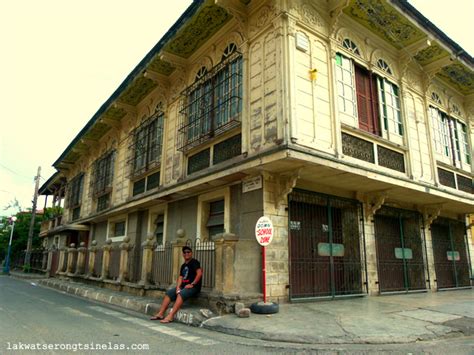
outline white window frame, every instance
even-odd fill
[[[356,120],[358,116],[357,111],[357,100],[355,84],[355,73],[353,60],[340,53],[335,54],[341,57],[342,65],[338,64],[337,59],[335,60],[336,72],[336,78],[337,102],[339,112],[349,116]],[[347,107],[350,102],[352,105],[352,110]],[[341,104],[345,105],[341,109]],[[352,98],[349,95],[351,92]]]
[[[114,242],[123,242],[128,233],[128,217],[125,213],[124,215],[116,216],[108,220],[107,227],[107,239],[111,239],[113,243]],[[125,222],[125,226],[124,235],[122,236],[114,236],[114,233],[115,223]]]
[[[396,135],[400,139],[404,134],[404,128],[401,111],[400,90],[398,86],[385,78],[381,76],[377,76],[377,87],[379,99],[379,106],[380,124],[382,128],[382,137],[392,140],[392,135]],[[398,97],[394,92],[394,87],[396,87],[398,91]],[[388,86],[389,90],[386,90]]]
[[[230,227],[230,187],[225,188],[221,189],[204,194],[199,196],[198,200],[197,223],[197,232],[196,239],[205,240],[209,241],[209,235],[207,226],[207,222],[209,217],[209,204],[212,202],[224,199],[224,231],[229,233]]]

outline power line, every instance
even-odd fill
[[[28,176],[19,173],[0,163],[0,167],[1,167],[9,171],[14,174],[19,176],[23,178],[31,180],[31,177],[26,177]]]

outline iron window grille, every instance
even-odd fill
[[[470,178],[457,174],[457,182],[458,190],[473,194],[474,192],[474,187],[473,180]]]
[[[143,121],[132,133],[131,145],[130,148],[131,156],[128,162],[131,167],[131,176],[136,177],[156,167],[160,164],[163,139],[164,113],[159,105],[152,116]]]
[[[438,169],[438,175],[440,184],[453,188],[456,188],[455,178],[455,174],[452,172],[439,168]]]
[[[110,151],[95,161],[93,170],[92,187],[91,191],[94,197],[97,197],[104,194],[108,193],[112,190],[113,176],[114,163],[115,151]]]
[[[187,151],[201,144],[211,138],[222,134],[240,125],[241,121],[242,101],[242,55],[237,51],[235,45],[228,47],[227,53],[223,55],[222,61],[208,72],[203,67],[199,73],[195,82],[182,93],[182,106],[180,110],[180,119],[178,141],[178,150]]]
[[[104,210],[108,208],[110,204],[110,193],[107,193],[97,198],[97,212],[103,211]]]
[[[82,199],[83,189],[84,177],[84,173],[80,173],[73,178],[69,184],[68,189],[68,197],[67,201],[69,209],[70,208],[74,208],[80,206]]]

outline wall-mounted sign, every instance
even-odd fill
[[[270,244],[273,238],[273,225],[271,221],[268,217],[264,216],[263,216],[258,219],[258,220],[255,227],[255,235],[258,243],[263,246],[266,246]]]
[[[301,230],[301,221],[290,221],[290,229],[293,230],[299,230],[297,231]]]
[[[248,179],[242,181],[242,192],[244,193],[249,192],[255,190],[261,189],[262,187],[262,177],[260,176],[256,176],[258,177],[255,177]]]
[[[408,248],[395,248],[395,258],[398,259],[413,259],[413,256],[412,249]]]
[[[457,251],[447,251],[447,260],[452,261],[452,260],[459,261],[460,259],[460,253]]]
[[[343,244],[331,243],[318,243],[317,248],[318,246],[318,255],[321,256],[333,256],[340,257],[344,256],[344,246]]]

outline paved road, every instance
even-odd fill
[[[161,354],[215,354],[320,353],[324,354],[390,352],[406,354],[412,352],[426,352],[444,354],[450,352],[454,354],[474,354],[474,338],[467,337],[420,344],[371,346],[362,344],[315,346],[263,341],[241,338],[174,323],[168,326],[149,321],[146,316],[91,302],[52,290],[36,286],[34,281],[21,281],[5,276],[0,276],[0,354],[62,354],[66,353],[87,354],[107,353],[140,354],[148,353]],[[40,350],[31,351],[24,348],[28,345],[38,346]],[[64,347],[69,347],[71,351],[65,351]],[[51,350],[41,350],[47,346]],[[97,350],[102,346],[105,350]]]

